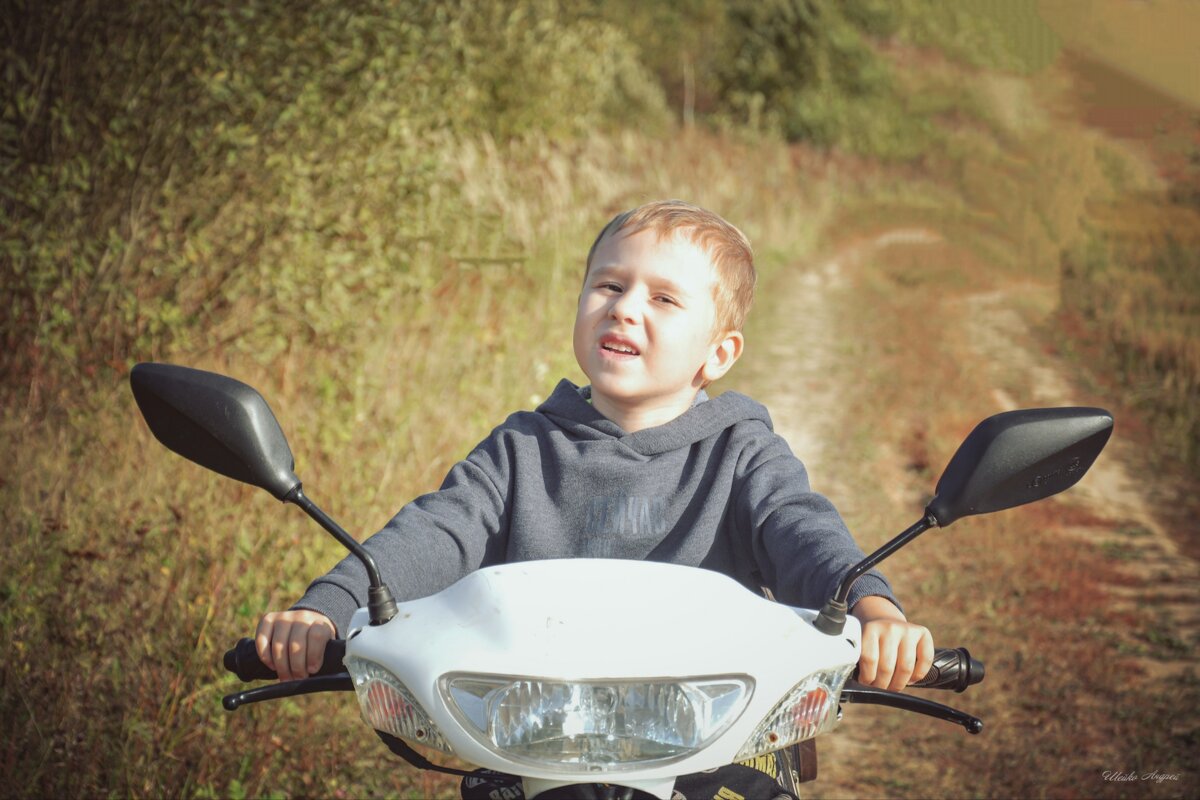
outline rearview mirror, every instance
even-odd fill
[[[226,476],[267,490],[279,500],[285,500],[301,483],[294,473],[294,459],[282,430],[267,403],[255,389],[239,381],[218,374],[180,366],[156,363],[141,363],[132,368],[130,382],[137,404],[152,433],[167,448],[204,467]]]
[[[951,459],[937,485],[935,496],[926,509],[941,528],[962,517],[1005,509],[1040,500],[1069,488],[1079,481],[1100,454],[1112,433],[1113,417],[1104,409],[1073,407],[1016,410],[995,415],[983,421],[974,429]]]
[[[935,496],[926,507],[924,517],[855,565],[845,574],[834,596],[824,606],[812,625],[827,635],[840,635],[844,629],[851,588],[865,572],[933,526],[944,527],[962,517],[1005,509],[1040,500],[1070,488],[1082,478],[1100,454],[1112,433],[1113,417],[1104,409],[1075,407],[1016,410],[995,415],[981,422],[961,444],[938,481]]]

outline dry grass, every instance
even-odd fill
[[[1195,399],[1200,393],[1200,262],[1196,245],[1200,244],[1200,211],[1141,197],[1100,210],[1092,239],[1065,258],[1060,325],[1072,335],[1085,360],[1105,366],[1096,372],[1154,425],[1160,449],[1193,469],[1200,464],[1200,416]]]
[[[0,418],[0,440],[10,460],[0,482],[5,518],[0,548],[0,646],[8,655],[0,669],[0,713],[20,734],[0,745],[0,792],[7,796],[429,796],[454,794],[454,780],[428,777],[398,765],[364,728],[347,696],[328,696],[257,706],[227,716],[217,699],[235,684],[218,670],[220,655],[235,639],[252,631],[261,612],[289,604],[342,553],[315,526],[256,490],[212,476],[174,456],[150,439],[122,379],[88,397],[61,398],[40,415],[22,401],[8,404]],[[768,270],[785,254],[805,248],[825,215],[813,190],[781,145],[760,141],[742,143],[696,134],[659,142],[628,134],[571,144],[534,140],[502,147],[485,138],[443,147],[474,213],[443,221],[438,240],[418,253],[411,289],[395,293],[348,336],[313,349],[293,345],[262,361],[237,348],[162,353],[164,359],[232,374],[259,388],[271,403],[292,444],[309,495],[349,530],[361,536],[376,529],[405,501],[437,486],[448,467],[514,409],[534,407],[562,375],[578,380],[568,338],[584,256],[595,232],[613,213],[650,198],[678,195],[715,209],[747,227]]]

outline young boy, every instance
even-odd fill
[[[830,501],[810,490],[806,470],[772,428],[764,407],[733,391],[709,399],[703,388],[725,375],[744,351],[743,324],[753,296],[755,274],[749,242],[740,231],[715,214],[679,201],[662,201],[618,215],[600,232],[589,254],[574,329],[574,354],[591,385],[579,388],[564,379],[538,410],[513,414],[452,469],[439,490],[412,501],[366,543],[398,601],[425,596],[488,564],[565,557],[648,559],[708,568],[727,574],[752,589],[769,588],[781,603],[820,609],[848,568],[863,557]],[[255,638],[260,658],[287,681],[316,671],[328,639],[345,632],[353,611],[366,603],[367,578],[359,560],[350,556],[311,586],[292,610],[266,614]],[[933,641],[927,629],[907,622],[883,577],[872,571],[857,582],[850,598],[851,611],[864,625],[859,681],[896,691],[924,675],[933,660]]]

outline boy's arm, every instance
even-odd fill
[[[411,501],[379,532],[363,543],[374,557],[387,584],[398,601],[429,595],[502,554],[507,533],[507,489],[512,465],[501,435],[502,426],[451,469],[440,489]],[[288,611],[267,613],[261,620],[255,638],[258,657],[284,680],[305,677],[318,669],[328,640],[346,633],[353,611],[366,604],[368,581],[365,569],[356,557],[349,555],[323,576],[315,580],[301,599]]]
[[[811,489],[806,469],[782,438],[765,429],[743,450],[743,472],[734,510],[740,527],[750,535],[755,563],[767,584],[781,602],[804,608],[819,609],[837,590],[839,584],[850,568],[866,556],[855,542],[839,512],[827,498]],[[851,609],[865,597],[875,595],[887,598],[899,609],[889,582],[875,569],[864,574],[855,583],[848,598]]]
[[[862,645],[858,670],[858,679],[861,683],[883,689],[899,691],[912,682],[921,679],[931,667],[934,656],[934,645],[931,633],[925,627],[909,623],[902,612],[888,599],[878,596],[865,596],[854,605],[850,612],[863,624]]]
[[[454,465],[439,490],[420,496],[402,508],[380,531],[362,543],[375,559],[383,578],[398,602],[431,595],[503,554],[507,530],[507,499],[488,472],[477,463],[473,456]],[[294,607],[319,611],[330,618],[344,637],[354,610],[366,605],[369,582],[364,566],[350,554],[325,575],[315,580]]]
[[[806,469],[790,450],[785,441],[772,433],[765,433],[746,451],[744,482],[739,497],[739,514],[753,533],[756,560],[780,601],[808,608],[819,608],[832,595],[849,568],[866,557],[849,533],[842,518],[827,498],[811,490]],[[933,661],[934,646],[928,629],[908,622],[891,593],[891,587],[880,573],[872,569],[856,582],[849,597],[851,611],[864,625],[858,680],[867,685],[898,690],[925,675]]]

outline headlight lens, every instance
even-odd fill
[[[483,746],[510,759],[565,772],[620,771],[677,761],[706,746],[737,720],[752,695],[753,681],[747,676],[724,676],[687,679],[571,682],[520,677],[467,674],[445,675],[440,682],[443,698],[464,727]]]
[[[793,688],[760,724],[735,758],[735,762],[746,760],[816,736],[832,728],[836,721],[839,694],[854,664],[834,670],[823,670],[811,674]]]
[[[352,678],[364,720],[374,728],[412,742],[428,746],[448,754],[455,752],[410,692],[392,673],[375,663],[358,657],[348,656],[343,660]]]

